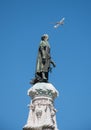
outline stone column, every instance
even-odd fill
[[[58,92],[55,88],[51,83],[37,83],[34,85],[28,90],[28,95],[32,98],[31,102],[29,106],[29,112],[28,119],[26,124],[23,128],[23,130],[59,130],[57,129],[56,116],[56,109],[54,107],[54,99],[58,96]]]

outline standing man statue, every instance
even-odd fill
[[[41,40],[38,51],[38,54],[36,66],[35,78],[29,83],[34,84],[38,82],[48,82],[48,74],[50,70],[51,72],[51,65],[52,63],[53,67],[55,67],[55,63],[51,60],[50,50],[50,46],[48,41],[49,39],[48,35],[46,34],[44,34],[41,38]]]

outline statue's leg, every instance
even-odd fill
[[[42,77],[42,73],[41,72],[37,72],[35,75],[35,76],[39,81]]]
[[[46,75],[46,73],[44,72],[42,72],[42,76],[43,80],[47,80]]]
[[[48,81],[48,72],[45,72],[45,76],[47,79]]]
[[[45,79],[46,79],[45,74],[45,72],[42,72],[42,78]]]

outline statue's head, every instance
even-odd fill
[[[49,38],[48,34],[44,34],[43,36],[42,34],[41,40],[45,41],[46,39],[46,42]]]

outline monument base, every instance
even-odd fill
[[[28,118],[27,123],[24,127],[23,130],[57,130],[56,117],[56,109],[54,107],[54,99],[58,96],[58,92],[52,84],[48,83],[36,83],[33,87],[28,90],[28,94],[32,99],[32,100],[29,106],[29,114]]]

